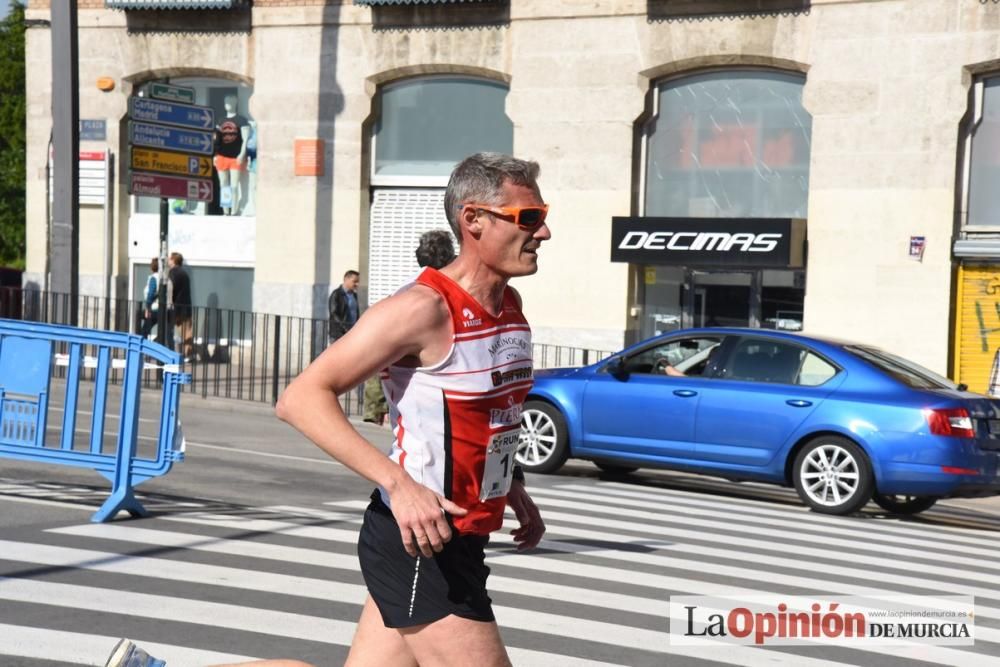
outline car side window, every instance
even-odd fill
[[[838,373],[838,369],[827,361],[812,352],[807,352],[800,371],[797,384],[805,386],[819,386],[826,382]]]
[[[672,340],[643,350],[625,359],[624,370],[630,374],[701,376],[706,370],[722,340],[720,337],[693,337]],[[674,371],[668,373],[668,368]]]
[[[737,380],[809,386],[819,386],[837,374],[838,369],[818,355],[797,345],[776,341],[748,338],[740,341],[722,372],[722,377]]]

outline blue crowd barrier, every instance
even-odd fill
[[[91,468],[112,482],[111,495],[91,519],[95,522],[109,521],[122,509],[134,516],[144,516],[148,513],[134,495],[133,488],[146,480],[167,474],[175,462],[183,460],[183,448],[174,442],[180,439],[179,414],[180,386],[191,381],[189,375],[180,371],[180,354],[133,334],[0,319],[0,457]],[[162,388],[155,455],[140,456],[138,446],[140,401],[143,373],[154,374]],[[66,365],[62,423],[56,443],[46,443],[54,369]],[[105,421],[110,407],[108,398],[109,376],[123,373],[117,439],[114,452],[105,452]],[[90,437],[85,449],[75,445],[78,406],[81,395],[81,374],[89,371],[92,390]]]

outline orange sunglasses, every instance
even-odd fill
[[[482,210],[503,218],[513,218],[512,222],[522,229],[529,231],[537,230],[546,220],[549,205],[518,207],[495,207],[472,203],[459,206],[460,209],[469,206],[478,210]]]

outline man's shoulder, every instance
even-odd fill
[[[400,291],[378,303],[382,310],[390,313],[402,321],[419,326],[438,326],[450,319],[450,311],[444,296],[431,287],[418,283],[412,283]]]

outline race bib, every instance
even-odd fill
[[[485,501],[505,496],[508,492],[511,484],[514,465],[514,457],[520,438],[521,429],[520,428],[497,433],[493,435],[487,447],[487,454],[481,486],[480,500]]]

